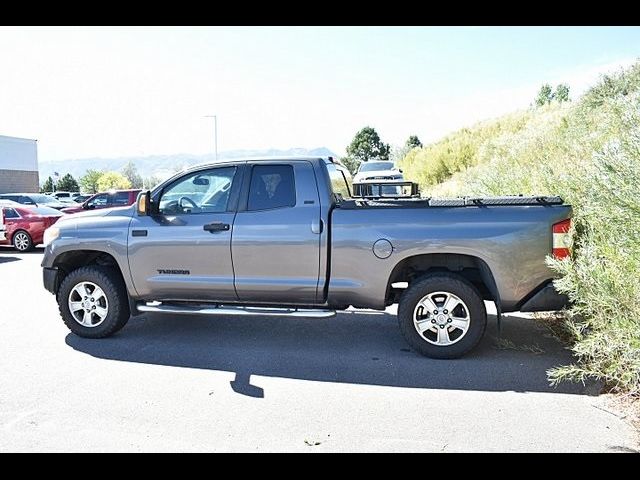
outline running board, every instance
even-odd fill
[[[215,306],[197,306],[166,304],[159,304],[156,302],[151,302],[154,304],[140,304],[136,307],[139,312],[152,312],[182,314],[221,315],[260,316],[279,316],[296,317],[319,318],[327,318],[335,316],[336,312],[332,310],[307,309],[270,308],[223,306],[219,307]]]

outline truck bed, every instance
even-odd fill
[[[561,197],[501,197],[442,199],[355,199],[337,204],[331,216],[331,273],[329,294],[336,303],[349,301],[357,305],[372,305],[377,298],[381,309],[388,287],[387,279],[394,278],[400,262],[427,255],[456,255],[471,259],[479,259],[493,274],[503,311],[516,311],[527,298],[554,275],[544,261],[552,252],[552,226],[571,216],[571,207],[563,203]],[[387,258],[379,258],[372,249],[381,240],[391,251]],[[453,268],[446,260],[442,267],[449,270]]]
[[[471,207],[494,206],[505,206],[562,205],[564,202],[562,198],[558,196],[527,196],[515,195],[513,196],[475,197],[439,198],[434,197],[424,198],[398,198],[388,197],[360,199],[356,198],[340,202],[337,206],[342,209],[383,208],[422,208],[445,207]]]

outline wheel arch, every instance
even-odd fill
[[[108,252],[102,250],[92,249],[82,249],[80,250],[70,250],[63,252],[56,256],[51,265],[58,272],[56,280],[55,290],[57,290],[64,279],[69,273],[81,267],[93,265],[104,266],[114,268],[118,273],[130,297],[131,283],[128,277],[128,271],[120,265],[115,256]]]
[[[385,303],[390,304],[395,303],[404,289],[393,287],[397,283],[405,283],[410,284],[414,281],[430,273],[447,272],[456,274],[466,279],[477,289],[484,300],[490,300],[495,302],[498,309],[500,308],[500,299],[496,282],[490,267],[482,258],[471,255],[455,253],[432,253],[428,254],[421,254],[407,257],[398,262],[390,274],[387,285]]]

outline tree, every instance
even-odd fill
[[[382,142],[377,132],[371,127],[366,126],[357,133],[351,143],[347,148],[347,156],[339,159],[349,170],[352,174],[356,173],[361,162],[365,162],[371,160],[388,160],[390,152],[390,145]]]
[[[548,83],[544,83],[541,87],[535,100],[536,106],[542,106],[546,104],[550,104],[553,98],[552,87]]]
[[[411,135],[408,139],[405,144],[405,145],[409,151],[410,150],[414,148],[422,148],[423,146],[422,142],[419,140],[418,136],[414,135]]]
[[[104,172],[90,169],[86,171],[85,175],[80,178],[79,182],[83,192],[93,194],[99,192],[98,182]]]
[[[143,179],[139,174],[135,165],[134,161],[129,161],[122,170],[123,175],[128,179],[131,185],[131,188],[143,188]]]
[[[56,190],[66,191],[73,192],[79,192],[79,187],[78,183],[73,176],[69,173],[67,173],[59,180],[56,186]]]
[[[355,136],[352,142],[347,148],[347,152],[348,156],[360,162],[365,162],[371,160],[388,160],[390,151],[390,146],[382,142],[377,132],[371,127],[367,126],[360,130]]]
[[[142,188],[149,189],[151,189],[161,182],[160,178],[154,175],[150,175],[152,176],[146,177],[144,178],[142,184]]]
[[[569,86],[566,84],[559,84],[556,88],[555,92],[553,96],[560,103],[569,101]]]
[[[50,193],[54,191],[54,185],[53,180],[51,176],[49,176],[45,181],[42,186],[40,190],[41,193]]]
[[[339,159],[339,162],[347,168],[352,175],[355,175],[361,162],[353,158],[353,157],[346,156]]]
[[[103,172],[97,182],[97,186],[99,191],[105,191],[113,189],[126,189],[131,188],[131,184],[129,180],[119,172],[111,171]]]

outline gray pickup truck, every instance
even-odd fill
[[[484,300],[495,301],[499,317],[501,312],[555,310],[566,304],[566,298],[554,292],[552,272],[544,263],[547,255],[566,256],[571,209],[557,197],[514,197],[439,199],[349,198],[349,183],[343,167],[327,158],[293,158],[232,161],[195,167],[174,176],[152,190],[141,193],[135,206],[78,213],[61,219],[45,233],[45,252],[42,264],[44,287],[56,295],[61,317],[70,330],[81,337],[98,338],[109,336],[124,327],[130,317],[146,312],[186,314],[325,317],[350,306],[381,310],[397,302],[400,330],[411,348],[424,355],[437,358],[457,358],[472,349],[483,336],[487,322]]]

